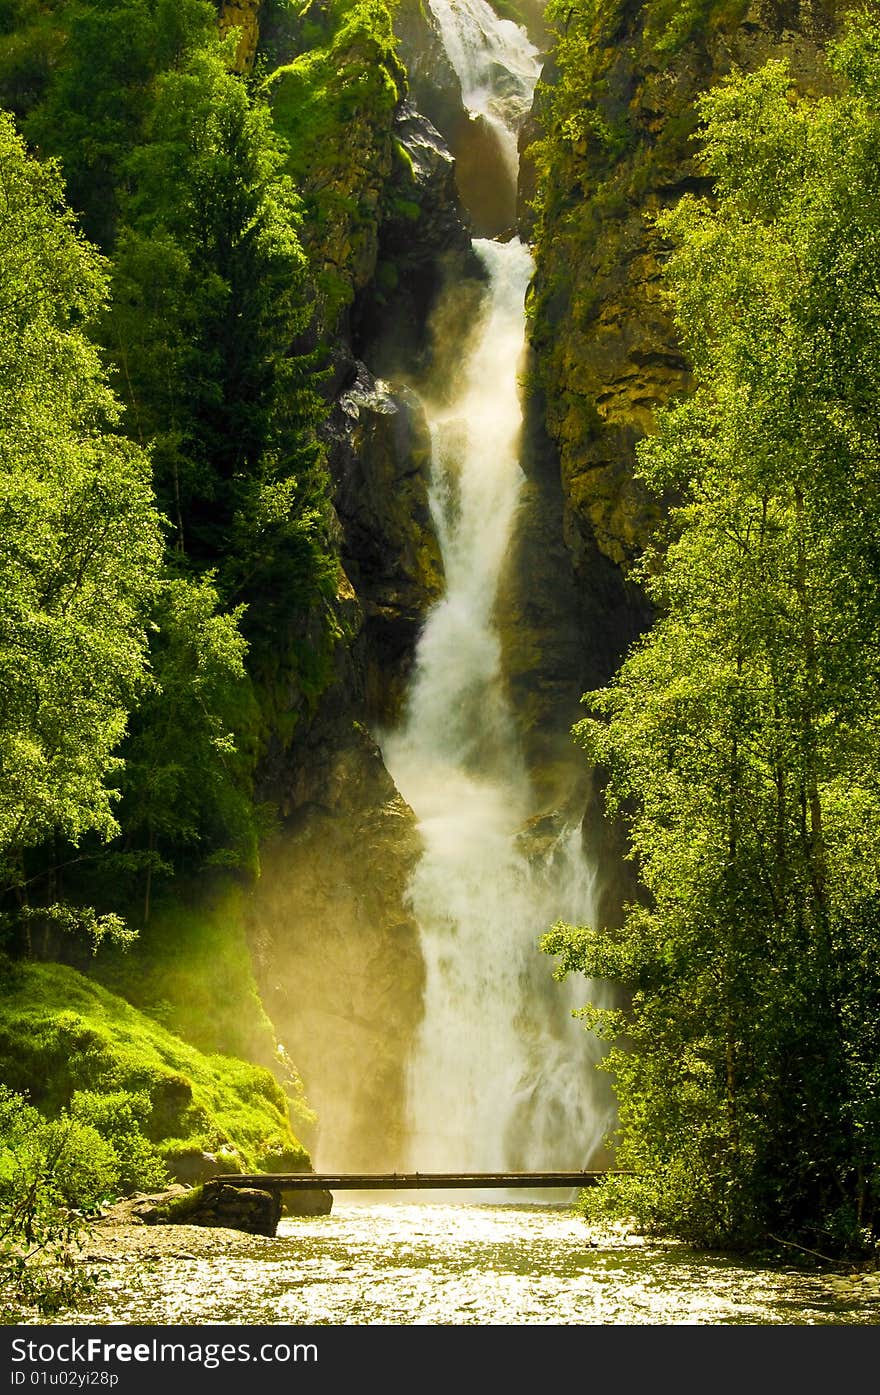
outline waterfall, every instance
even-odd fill
[[[515,237],[505,242],[477,239],[473,245],[487,272],[487,287],[479,320],[463,341],[457,387],[432,403],[429,390],[425,399],[433,440],[432,511],[445,562],[446,591],[425,620],[401,725],[379,737],[386,765],[418,818],[425,849],[409,889],[426,967],[423,1021],[408,1070],[409,1170],[532,1170],[586,1167],[608,1124],[593,1083],[600,1046],[571,1015],[583,998],[583,986],[555,983],[551,961],[538,950],[539,937],[558,917],[580,923],[593,917],[593,875],[582,851],[578,823],[529,838],[529,828],[537,813],[504,681],[501,644],[494,620],[496,600],[524,476],[517,457],[522,423],[519,376],[524,345],[524,298],[533,267],[530,250]],[[506,148],[516,159],[516,137],[538,74],[537,54],[518,25],[498,19],[484,0],[430,0],[468,107],[504,127]]]
[[[518,162],[517,147],[518,128],[529,110],[540,67],[538,51],[520,26],[511,21],[499,18],[485,0],[431,0],[431,9],[439,28],[445,49],[461,85],[463,104],[472,115],[482,117],[496,132],[508,171],[515,182]]]

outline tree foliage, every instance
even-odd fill
[[[103,877],[117,879],[133,872],[143,876],[142,922],[148,922],[154,874],[171,875],[188,850],[198,864],[258,868],[257,825],[251,786],[254,755],[243,736],[256,730],[255,702],[245,669],[246,643],[238,627],[240,612],[223,613],[210,579],[172,578],[164,582],[155,613],[150,684],[132,721],[119,778],[119,821],[124,833],[104,859]]]
[[[324,413],[315,354],[307,345],[313,299],[300,237],[301,210],[267,106],[233,67],[234,37],[218,37],[216,7],[205,0],[58,0],[50,7],[12,0],[0,10],[0,90],[54,182],[52,199],[69,198],[64,226],[75,239],[82,270],[95,278],[70,311],[100,349],[112,376],[105,381],[90,341],[81,335],[83,362],[63,366],[73,385],[86,370],[99,376],[119,457],[141,472],[139,488],[119,496],[131,512],[138,497],[163,513],[164,566],[152,558],[152,593],[141,598],[141,646],[115,718],[104,723],[103,808],[61,821],[52,812],[25,838],[14,879],[29,886],[45,953],[57,946],[56,931],[73,926],[71,903],[100,901],[104,916],[80,907],[78,925],[95,942],[119,931],[117,910],[130,914],[137,899],[148,917],[155,877],[223,863],[254,871],[261,812],[253,803],[253,773],[260,747],[258,694],[266,671],[309,687],[331,641],[330,605],[337,575],[325,464],[317,429]],[[94,508],[109,541],[126,543],[104,575],[103,604],[114,614],[114,574],[136,542],[108,481]],[[48,673],[43,657],[34,650],[31,680],[58,699],[56,719],[77,746],[87,714]],[[63,535],[44,498],[20,524],[35,543],[21,570],[32,576],[38,569],[36,512],[48,537]],[[86,676],[103,652],[84,634],[75,661]],[[38,773],[21,750],[18,783],[33,799]],[[19,226],[16,256],[28,262],[32,229]],[[58,419],[48,399],[36,410],[43,433]],[[74,232],[78,226],[103,249],[106,261]]]
[[[0,573],[0,861],[6,886],[19,886],[22,852],[57,834],[76,843],[90,830],[106,838],[117,832],[112,785],[129,713],[145,680],[148,614],[158,586],[161,540],[146,454],[118,432],[119,411],[96,352],[81,326],[102,308],[106,293],[105,263],[81,237],[64,202],[59,170],[29,157],[8,116],[0,115]]]
[[[152,1110],[149,1096],[120,1090],[103,1093],[76,1091],[69,1108],[48,1120],[22,1095],[0,1085],[0,1316],[5,1322],[50,1315],[81,1300],[94,1284],[95,1268],[84,1259],[85,1219],[103,1202],[138,1189],[160,1188],[170,1180],[167,1168],[145,1132]]]
[[[250,594],[270,556],[287,551],[300,584],[314,571],[320,591],[322,567],[318,537],[323,508],[321,460],[314,429],[322,415],[310,357],[295,350],[310,320],[306,262],[299,238],[300,208],[266,106],[251,99],[243,79],[227,70],[219,53],[205,49],[183,69],[167,71],[155,84],[153,108],[141,143],[127,165],[131,188],[116,260],[113,303],[107,323],[107,341],[121,370],[120,385],[132,430],[155,442],[156,481],[162,503],[176,530],[175,547],[198,565],[220,566],[221,587],[229,594]]]
[[[642,571],[660,618],[605,690],[586,696],[592,712],[575,730],[592,759],[611,769],[610,804],[627,814],[632,852],[646,893],[618,932],[559,925],[544,940],[562,975],[575,970],[626,986],[627,1008],[587,1018],[618,1043],[609,1058],[620,1100],[620,1165],[644,1174],[637,1183],[610,1188],[597,1203],[635,1208],[643,1221],[705,1244],[758,1246],[772,1237],[824,1253],[870,1249],[880,1225],[880,974],[876,965],[880,919],[880,569],[877,450],[880,439],[880,28],[865,15],[833,52],[838,90],[825,99],[799,96],[782,61],[728,81],[702,98],[702,165],[715,184],[713,199],[685,198],[658,222],[673,248],[667,277],[678,327],[694,364],[699,390],[658,415],[657,432],[639,447],[641,474],[657,490],[675,489],[682,501]]]
[[[325,645],[338,562],[330,538],[326,465],[316,430],[324,412],[314,354],[304,347],[312,310],[306,261],[300,241],[300,207],[267,108],[229,66],[222,46],[213,37],[156,78],[140,142],[125,161],[126,184],[114,261],[111,302],[100,332],[114,362],[129,434],[150,444],[158,500],[170,522],[169,581],[158,609],[153,655],[157,680],[124,753],[126,761],[121,819],[126,833],[116,861],[145,868],[144,914],[148,914],[153,873],[224,863],[255,871],[262,812],[252,804],[253,773],[260,751],[259,683],[278,662],[279,636],[298,625],[314,636],[318,651]],[[294,682],[300,659],[290,650],[285,659]]]
[[[43,78],[30,88],[10,64],[8,104],[22,115],[25,138],[37,148],[58,158],[64,173],[68,200],[81,219],[85,235],[110,252],[118,224],[120,195],[125,191],[125,162],[141,141],[143,128],[152,108],[154,83],[161,74],[186,62],[190,54],[216,36],[216,8],[204,0],[55,0],[54,25],[48,25],[44,7],[19,0],[11,25],[20,45],[31,48],[31,68],[42,59]]]
[[[6,1323],[35,1315],[48,1316],[84,1296],[94,1280],[80,1253],[84,1214],[115,1188],[119,1170],[114,1151],[93,1127],[65,1113],[57,1120],[48,1121],[22,1096],[0,1085],[0,1317]]]

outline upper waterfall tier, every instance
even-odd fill
[[[540,72],[539,52],[520,26],[508,20],[501,19],[485,0],[431,0],[431,8],[440,28],[447,54],[461,84],[463,101],[469,111],[485,115],[504,124],[511,131],[516,131],[531,104],[534,88]]]
[[[491,237],[512,230],[515,220],[519,130],[530,109],[541,66],[539,51],[519,24],[500,18],[485,0],[429,0],[446,52],[460,83],[463,103],[470,118],[467,129],[453,141],[460,193],[473,218],[478,235]]]

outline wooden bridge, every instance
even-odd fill
[[[209,1180],[213,1183],[271,1191],[286,1190],[354,1190],[415,1189],[558,1188],[574,1189],[597,1185],[608,1175],[632,1175],[624,1171],[608,1170],[578,1171],[459,1173],[290,1173],[216,1174]]]

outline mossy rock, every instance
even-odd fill
[[[263,84],[276,127],[288,146],[288,168],[305,200],[304,238],[320,296],[320,317],[327,333],[375,272],[382,198],[394,164],[393,118],[407,88],[406,71],[398,56],[389,8],[374,0],[336,0],[314,11],[314,25],[303,27],[302,40],[308,49],[270,74]]]

